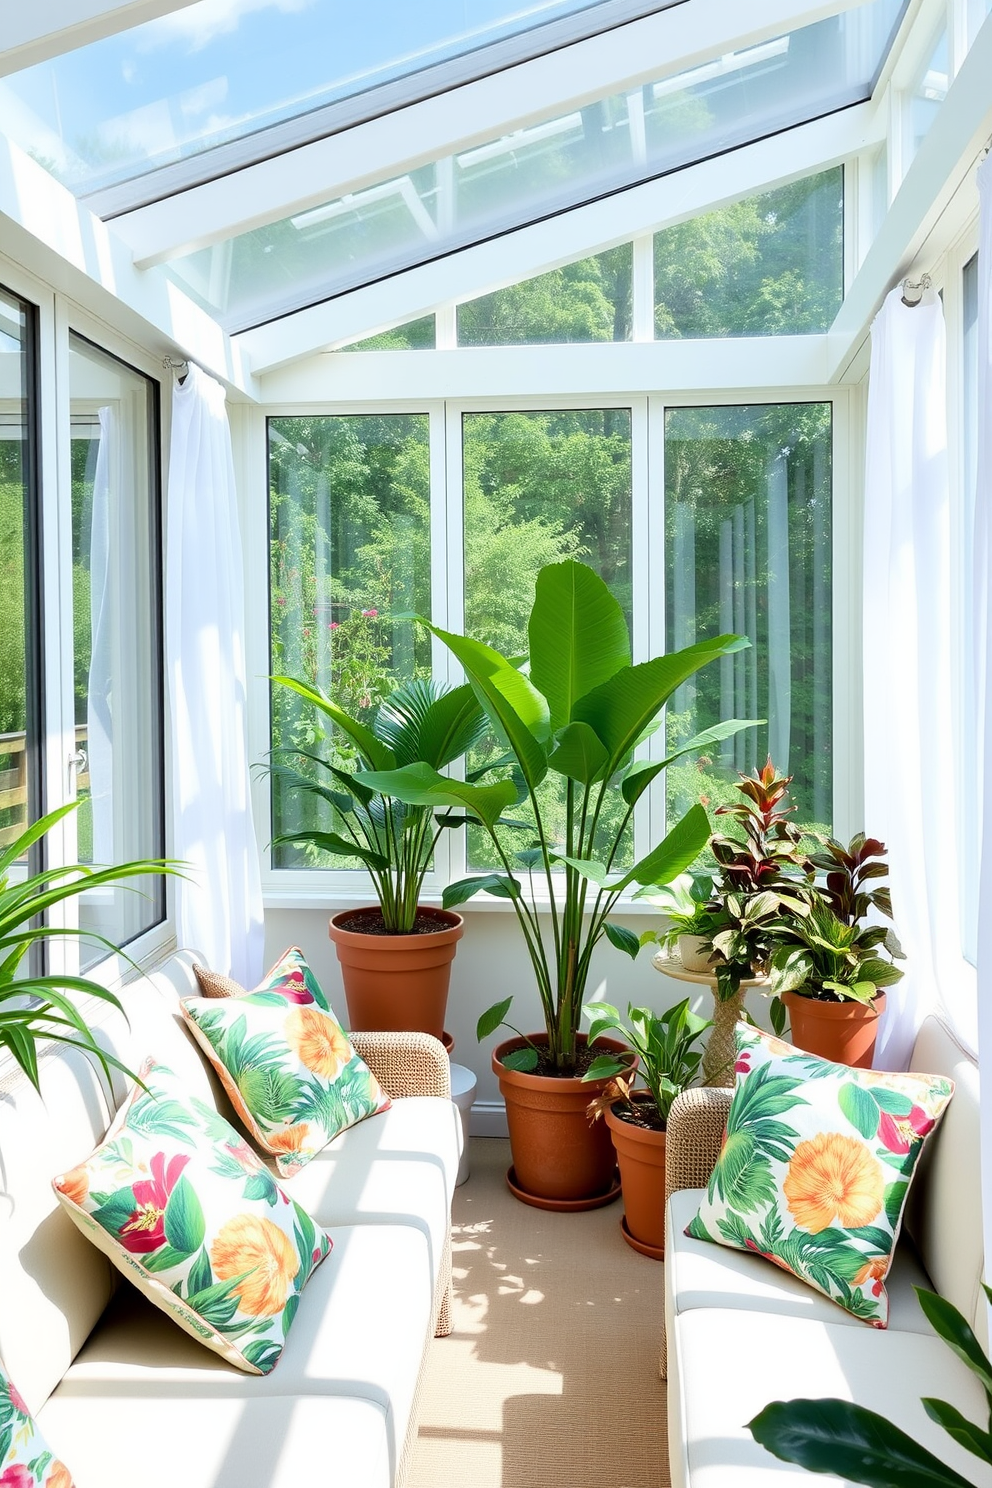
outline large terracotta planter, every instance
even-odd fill
[[[509,1187],[522,1201],[544,1209],[575,1210],[597,1207],[619,1197],[615,1152],[609,1130],[601,1120],[590,1123],[587,1114],[588,1103],[605,1089],[607,1080],[584,1082],[578,1077],[545,1076],[510,1070],[501,1063],[505,1055],[530,1043],[547,1045],[546,1034],[535,1034],[528,1040],[518,1037],[501,1043],[493,1052],[492,1063],[505,1101],[513,1165],[507,1176]],[[632,1067],[637,1057],[621,1042],[604,1038],[598,1039],[595,1047],[631,1056]]]
[[[666,1132],[631,1124],[610,1108],[605,1114],[619,1164],[625,1213],[621,1228],[624,1240],[636,1250],[654,1259],[664,1260],[665,1232],[665,1182]]]
[[[789,1011],[792,1043],[798,1048],[830,1061],[859,1068],[871,1068],[880,1017],[885,1010],[885,992],[877,993],[873,1003],[868,1005],[850,1001],[829,1002],[807,997],[796,991],[782,993],[782,1000]]]
[[[462,916],[442,909],[422,908],[419,913],[437,921],[437,932],[422,934],[378,935],[345,930],[340,923],[356,911],[342,911],[330,919],[329,930],[341,967],[351,1029],[366,1031],[424,1031],[442,1040],[452,958],[464,929]]]

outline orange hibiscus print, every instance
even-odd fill
[[[284,1026],[287,1042],[307,1069],[327,1079],[333,1079],[341,1068],[352,1056],[352,1050],[346,1035],[333,1019],[313,1005],[296,1007],[286,1018]]]
[[[821,1133],[797,1146],[790,1161],[783,1188],[789,1210],[798,1226],[814,1234],[826,1229],[836,1221],[846,1229],[871,1224],[883,1206],[885,1180],[880,1164],[858,1139],[835,1133]]]
[[[57,1458],[52,1464],[48,1476],[45,1480],[44,1488],[73,1488],[73,1483],[67,1467]]]
[[[82,1207],[89,1193],[89,1175],[86,1166],[79,1166],[57,1179],[55,1185],[70,1201]]]
[[[303,1122],[285,1128],[279,1131],[267,1133],[265,1138],[268,1149],[273,1153],[288,1154],[300,1151],[304,1143],[309,1130],[309,1123]]]
[[[293,1281],[300,1267],[300,1258],[292,1242],[279,1227],[266,1218],[244,1213],[234,1217],[222,1227],[210,1248],[211,1261],[217,1280],[231,1280],[237,1277],[243,1278],[232,1290],[239,1299],[240,1310],[250,1316],[275,1316],[284,1308]]]
[[[852,1279],[853,1285],[864,1286],[870,1283],[870,1290],[875,1297],[879,1297],[884,1289],[883,1284],[889,1268],[890,1258],[882,1256],[874,1258],[861,1267]]]

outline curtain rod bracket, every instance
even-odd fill
[[[911,281],[908,277],[902,281],[902,303],[910,308],[914,308],[920,304],[924,295],[932,286],[931,276],[925,272],[918,281]]]
[[[164,369],[183,373],[188,372],[189,364],[187,359],[175,358],[171,356],[165,356],[162,361],[162,365]]]

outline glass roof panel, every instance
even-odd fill
[[[98,190],[428,68],[602,5],[603,0],[429,0],[418,5],[402,0],[238,0],[199,0],[191,5],[0,80],[0,130],[43,163],[77,194]]]
[[[902,0],[873,0],[859,7],[622,94],[616,94],[343,197],[173,260],[165,269],[232,331],[246,329],[387,275],[674,170],[868,98],[903,8]]]

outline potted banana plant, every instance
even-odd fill
[[[506,1102],[513,1163],[507,1180],[522,1201],[556,1209],[589,1208],[619,1195],[612,1144],[600,1123],[590,1130],[585,1114],[591,1091],[582,1078],[595,1054],[578,1028],[594,950],[604,938],[634,957],[640,947],[637,935],[611,918],[623,894],[670,881],[693,862],[709,838],[709,823],[702,805],[693,806],[648,853],[628,866],[629,829],[636,804],[671,759],[734,733],[746,724],[729,720],[687,742],[665,761],[638,760],[635,753],[676,689],[708,662],[746,647],[747,639],[727,634],[634,666],[625,615],[603,580],[588,565],[569,560],[540,570],[529,621],[527,666],[476,639],[428,626],[459,662],[492,727],[510,754],[509,775],[486,782],[452,780],[424,762],[357,774],[364,786],[414,807],[459,809],[483,827],[499,867],[448,885],[443,902],[451,909],[483,891],[510,901],[533,971],[546,1026],[539,1033],[521,1034],[509,1021],[512,995],[482,1013],[477,1030],[481,1041],[504,1025],[513,1036],[493,1050],[493,1066]],[[505,818],[510,807],[528,810],[527,846],[520,847],[520,820]],[[616,1044],[614,1050],[632,1063],[632,1053]]]
[[[452,813],[404,803],[362,783],[362,771],[388,771],[417,764],[439,771],[459,758],[482,737],[485,717],[469,685],[451,689],[429,680],[413,679],[398,687],[378,706],[369,724],[347,713],[322,692],[295,678],[277,677],[272,680],[296,692],[326,720],[326,754],[290,749],[275,751],[270,771],[284,789],[323,809],[331,822],[279,835],[275,842],[301,845],[364,864],[379,903],[339,912],[330,918],[329,933],[340,962],[351,1027],[371,1031],[419,1029],[442,1040],[452,961],[464,927],[462,917],[448,909],[422,905],[419,899],[439,835],[453,820]]]

